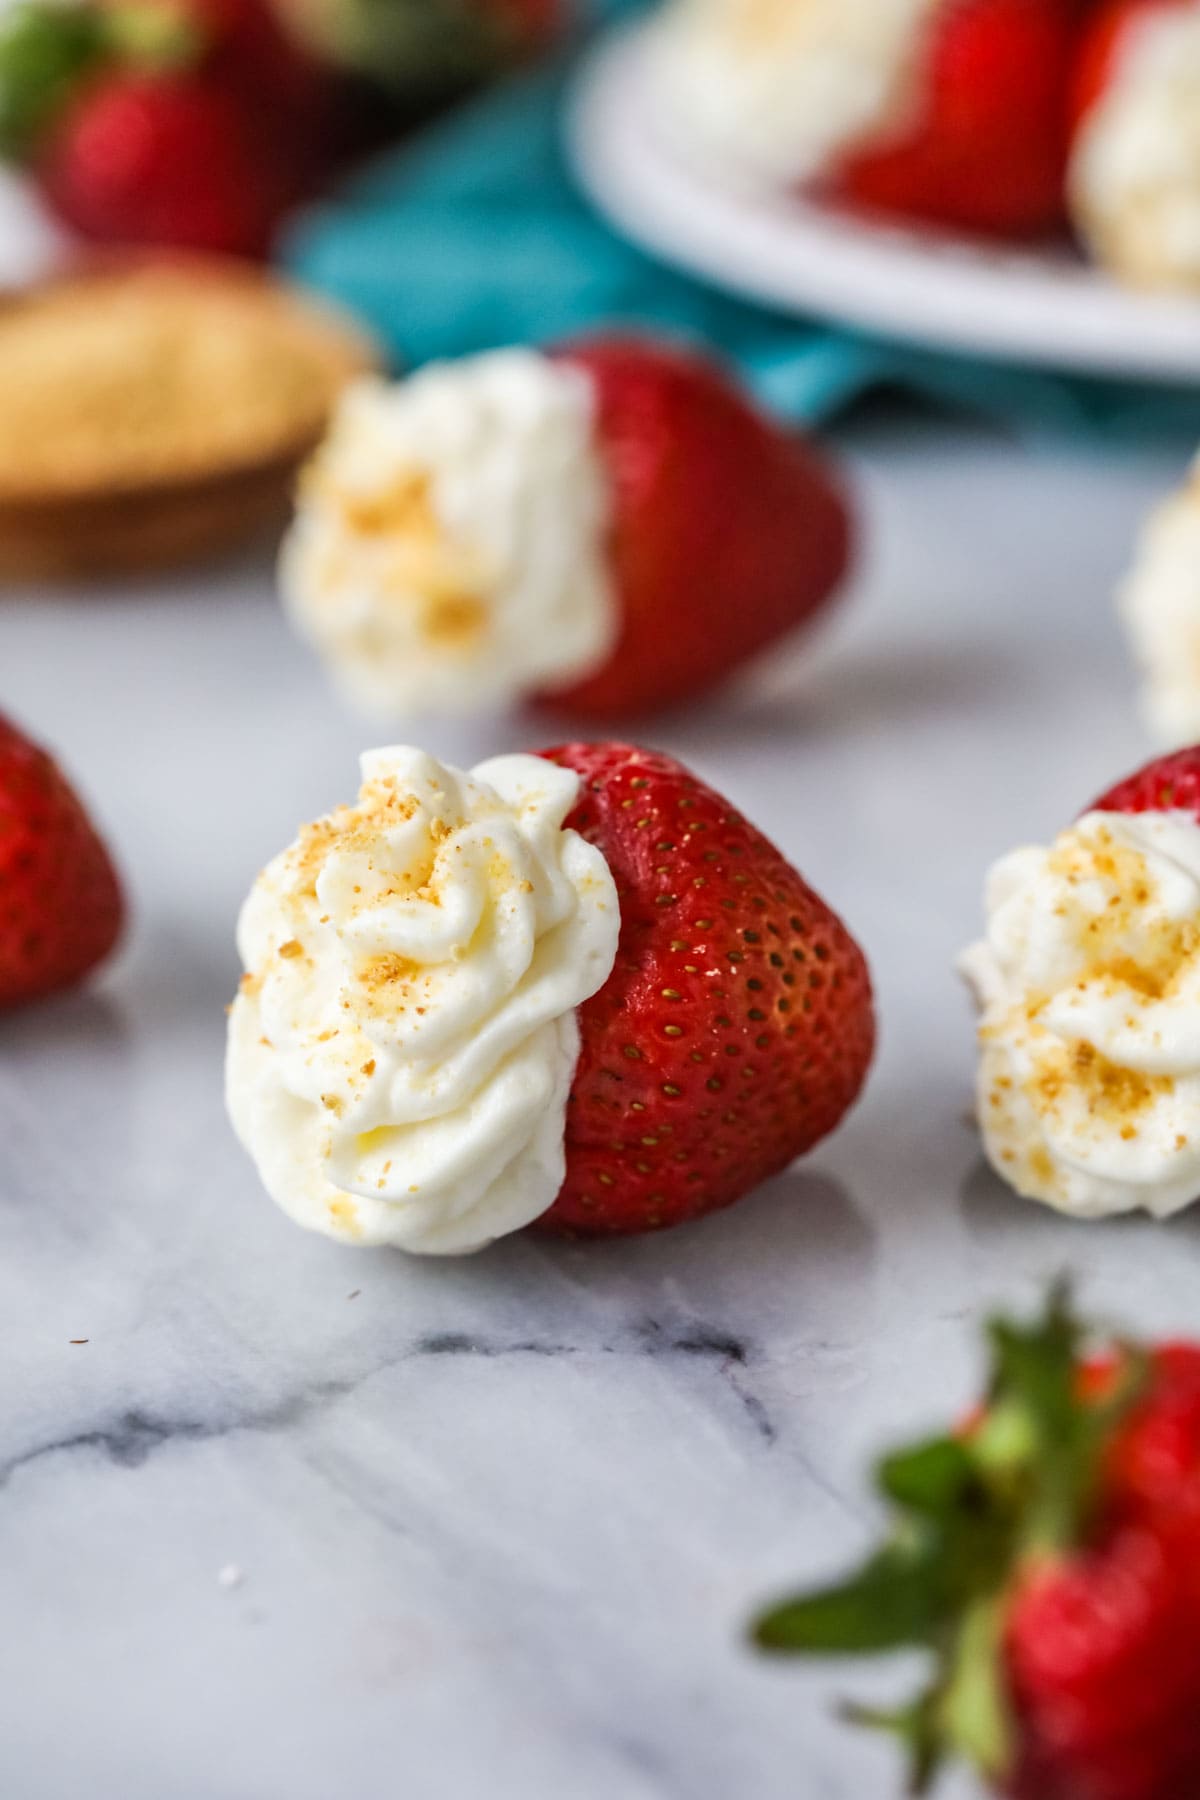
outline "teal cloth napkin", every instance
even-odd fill
[[[298,278],[359,312],[405,367],[506,344],[548,342],[602,326],[639,324],[708,343],[737,364],[761,401],[781,416],[807,425],[825,421],[870,389],[896,385],[938,403],[979,411],[1024,430],[1069,429],[1200,438],[1200,391],[1063,377],[924,351],[754,307],[663,267],[617,236],[584,200],[568,169],[561,133],[562,102],[569,73],[560,66],[521,78],[468,105],[373,166],[336,199],[302,216],[284,244],[283,261]]]

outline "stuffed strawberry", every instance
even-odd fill
[[[995,1170],[1021,1194],[1083,1219],[1139,1210],[1164,1218],[1200,1197],[1200,904],[1200,749],[1158,760],[1108,792],[1049,845],[1019,848],[996,864],[987,881],[987,936],[964,955],[961,966],[980,1007],[978,1110],[985,1148]]]
[[[1076,74],[1069,188],[1072,216],[1084,241],[1115,273],[1143,286],[1200,288],[1200,4],[1195,0],[1111,0],[1097,12],[1084,37]]]
[[[917,1791],[925,1791],[946,1758],[964,1758],[1007,1800],[1189,1800],[1200,1791],[1200,1345],[1178,1342],[1147,1349],[1125,1344],[1099,1357],[1084,1357],[1085,1333],[1057,1295],[1041,1322],[1028,1328],[1001,1319],[990,1326],[993,1368],[984,1408],[965,1430],[889,1456],[880,1466],[879,1485],[896,1518],[890,1539],[859,1574],[840,1586],[785,1603],[758,1621],[756,1640],[772,1652],[822,1655],[917,1646],[935,1657],[934,1678],[914,1705],[866,1720],[895,1729],[908,1746]]]
[[[618,744],[572,745],[534,755],[500,756],[466,774],[404,746],[366,755],[359,799],[309,827],[257,878],[238,927],[245,976],[230,1016],[227,1093],[232,1122],[276,1202],[298,1222],[346,1241],[441,1255],[469,1251],[529,1224],[581,1235],[637,1233],[681,1223],[733,1203],[831,1132],[859,1094],[873,1051],[874,1019],[867,965],[845,927],[772,845],[714,792],[668,757]]]
[[[760,416],[722,372],[697,355],[648,341],[612,338],[574,344],[549,355],[516,349],[426,368],[399,386],[365,383],[350,391],[305,480],[280,568],[285,603],[300,630],[325,655],[352,702],[380,717],[399,718],[434,707],[463,711],[533,697],[586,718],[634,715],[701,696],[821,611],[846,569],[851,532],[837,485],[811,448]]]
[[[0,1008],[22,1004],[78,982],[110,954],[120,933],[124,909],[120,887],[112,864],[81,803],[49,756],[31,743],[10,723],[0,716]]]
[[[25,0],[0,25],[0,145],[29,164],[47,200],[62,219],[89,239],[126,245],[163,245],[237,254],[265,253],[283,212],[304,193],[323,166],[330,81],[283,30],[269,0],[96,0],[95,4],[62,6],[51,0]]]
[[[1054,225],[1062,216],[1066,94],[1075,37],[1074,8],[1062,0],[908,0],[884,9],[864,0],[748,8],[742,0],[674,0],[658,32],[657,65],[665,112],[680,132],[728,169],[768,183],[814,187],[853,205],[987,234],[1022,236]]]

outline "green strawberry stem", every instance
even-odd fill
[[[910,1705],[892,1713],[855,1713],[859,1721],[892,1730],[908,1745],[914,1791],[925,1791],[947,1755],[963,1756],[989,1779],[1002,1777],[1012,1758],[1013,1734],[1002,1651],[1008,1599],[1023,1570],[1034,1558],[1068,1554],[1088,1539],[1105,1449],[1115,1429],[1142,1392],[1147,1366],[1143,1353],[1123,1345],[1111,1392],[1100,1400],[1085,1398],[1081,1382],[1085,1336],[1061,1283],[1052,1292],[1042,1318],[1029,1327],[998,1318],[989,1328],[993,1362],[986,1410],[974,1428],[888,1456],[877,1469],[878,1485],[893,1509],[893,1526],[886,1544],[850,1579],[815,1593],[795,1597],[765,1613],[753,1627],[760,1648],[783,1654],[856,1654],[915,1646],[930,1652],[935,1667],[929,1687]]]
[[[149,74],[164,73],[193,66],[202,58],[207,42],[198,18],[186,5],[165,0],[110,0],[103,10],[105,48],[113,59],[123,67]]]
[[[999,1596],[975,1601],[964,1616],[953,1651],[950,1678],[939,1707],[944,1737],[968,1756],[986,1776],[1001,1776],[1009,1758],[1012,1730],[1007,1694],[1001,1678],[1004,1608]]]

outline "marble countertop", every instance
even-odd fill
[[[514,1239],[474,1260],[439,1265],[350,1250],[301,1234],[269,1205],[226,1126],[221,1103],[222,1008],[236,981],[232,919],[253,873],[302,820],[352,792],[363,731],[336,706],[275,612],[267,569],[253,564],[142,590],[0,603],[0,700],[58,748],[101,814],[130,881],[137,919],[125,953],[93,991],[5,1019],[0,1027],[0,1792],[16,1800],[553,1800],[886,1800],[901,1788],[891,1751],[837,1724],[834,1699],[901,1691],[911,1671],[765,1667],[739,1640],[752,1604],[859,1551],[873,1526],[863,1469],[888,1439],[942,1419],[973,1390],[977,1309],[1005,1298],[1030,1304],[1053,1271],[1074,1268],[1088,1303],[1136,1327],[1195,1326],[1200,1214],[1171,1225],[1071,1226],[1012,1198],[983,1170],[967,1119],[972,1069],[971,1022],[949,962],[978,926],[984,867],[1012,842],[1049,833],[1146,752],[1109,600],[1140,514],[1180,472],[1179,452],[1022,448],[969,428],[877,417],[843,434],[865,511],[869,550],[853,596],[813,654],[774,665],[760,687],[651,733],[753,813],[862,935],[878,979],[883,1047],[866,1099],[834,1141],[739,1209],[671,1236],[597,1247]],[[458,763],[555,735],[510,719],[426,731],[431,748]]]

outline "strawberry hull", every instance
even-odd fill
[[[949,1758],[962,1758],[1007,1800],[1194,1800],[1200,1793],[1200,1345],[1122,1346],[1100,1358],[1083,1356],[1087,1332],[1070,1311],[1060,1286],[1041,1321],[1029,1326],[998,1317],[989,1326],[993,1357],[987,1402],[960,1433],[898,1450],[879,1463],[879,1485],[891,1505],[895,1524],[883,1547],[844,1583],[787,1601],[758,1620],[754,1634],[764,1648],[795,1654],[857,1653],[919,1646],[933,1657],[933,1678],[913,1704],[863,1718],[899,1734],[912,1758],[913,1791],[925,1793]]]

